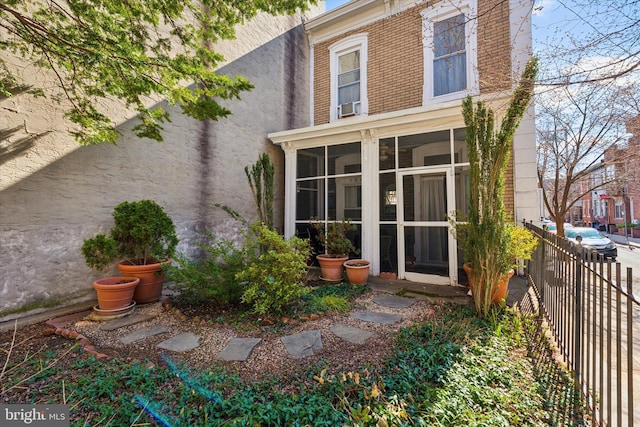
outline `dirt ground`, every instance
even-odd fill
[[[179,308],[166,303],[153,303],[138,307],[138,312],[156,314],[152,320],[113,331],[100,330],[101,321],[81,320],[66,326],[64,331],[56,330],[45,322],[0,332],[0,370],[4,366],[4,378],[0,375],[0,388],[11,373],[11,368],[30,358],[44,359],[44,353],[50,351],[59,356],[58,364],[71,367],[79,357],[93,357],[91,352],[71,350],[80,342],[76,334],[87,338],[94,353],[106,358],[118,358],[129,363],[137,362],[165,366],[162,356],[168,352],[156,347],[157,343],[169,338],[165,333],[126,346],[118,340],[135,329],[156,324],[168,325],[173,335],[179,332],[192,332],[200,337],[199,347],[184,353],[168,354],[172,359],[186,362],[192,369],[206,369],[216,365],[222,365],[237,373],[246,380],[251,381],[278,374],[295,374],[322,360],[337,370],[348,372],[366,366],[374,366],[387,358],[393,350],[392,341],[393,332],[417,322],[425,321],[435,314],[432,306],[425,301],[418,301],[408,309],[382,309],[371,300],[380,293],[370,290],[352,302],[351,311],[362,310],[386,311],[401,314],[404,320],[393,325],[365,323],[354,318],[348,313],[318,313],[309,315],[274,318],[262,318],[254,315],[238,317],[228,310],[207,306],[183,306]],[[287,352],[281,340],[284,336],[310,330],[320,330],[324,349],[313,355],[300,359],[294,359]],[[262,340],[253,350],[246,362],[227,362],[218,360],[216,356],[231,337],[258,337]],[[329,329],[338,322],[368,330],[374,335],[361,345],[349,343],[334,335]],[[7,403],[24,402],[31,386],[25,385],[3,394],[2,400]]]

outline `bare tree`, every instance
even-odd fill
[[[536,101],[538,152],[538,181],[543,190],[543,199],[545,206],[558,225],[558,234],[564,236],[563,222],[572,207],[585,195],[600,188],[605,188],[618,180],[623,180],[623,176],[612,176],[606,173],[603,155],[606,150],[625,142],[628,137],[624,123],[637,113],[632,107],[634,93],[626,87],[622,88],[612,83],[592,82],[574,86],[566,85],[543,91]],[[598,180],[591,179],[592,173],[602,171]]]
[[[640,0],[610,0],[605,2],[597,0],[538,0],[536,8],[538,19],[534,19],[535,30],[540,34],[547,34],[539,42],[536,54],[540,57],[541,69],[539,81],[547,85],[561,85],[625,79],[638,79],[640,72]]]

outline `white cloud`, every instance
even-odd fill
[[[558,2],[555,0],[536,0],[534,4],[533,14],[540,17],[552,11],[552,10]]]

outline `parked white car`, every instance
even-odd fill
[[[593,250],[607,258],[611,258],[615,262],[617,255],[617,247],[615,243],[596,229],[588,227],[572,227],[565,230],[565,237],[572,242],[578,243],[578,237],[581,237],[580,242],[585,249]]]

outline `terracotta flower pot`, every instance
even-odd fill
[[[492,297],[492,304],[500,304],[506,297],[508,289],[509,280],[515,273],[513,269],[511,269],[508,274],[504,275],[501,281],[497,284],[493,290]],[[470,263],[463,264],[463,268],[466,273],[469,280],[469,284],[472,294],[474,293],[475,285],[471,279],[471,270],[472,268]]]
[[[111,310],[124,308],[130,305],[136,288],[140,282],[140,279],[135,277],[121,277],[119,276],[100,279],[93,282],[93,286],[96,290],[99,308],[103,310]]]
[[[165,274],[161,267],[171,262],[168,258],[166,261],[143,265],[137,265],[133,263],[122,262],[117,265],[118,270],[124,275],[136,277],[140,278],[140,283],[137,287],[134,294],[133,299],[137,303],[148,303],[158,301],[162,295]]]
[[[370,266],[370,262],[365,260],[359,259],[354,259],[352,260],[348,260],[344,262],[344,266],[346,270],[346,274],[348,279],[351,284],[362,284],[366,283],[368,279]]]
[[[321,269],[321,279],[326,281],[335,282],[339,282],[343,280],[344,267],[343,264],[349,257],[333,257],[327,254],[321,254],[316,257],[320,265]]]

